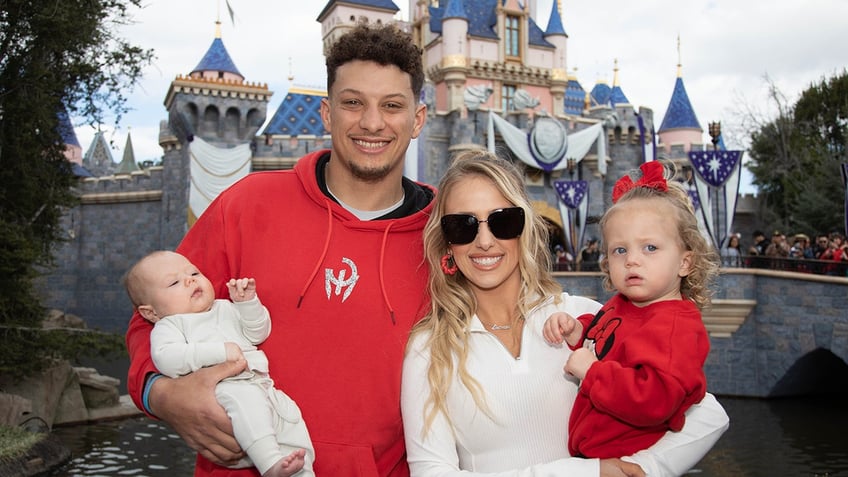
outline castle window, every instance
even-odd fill
[[[503,112],[509,111],[513,109],[513,101],[516,89],[516,85],[508,85],[504,84],[506,85],[502,85],[501,98],[501,107]]]
[[[505,18],[505,30],[504,41],[505,55],[508,57],[520,57],[521,53],[520,46],[521,42],[520,27],[520,18],[512,15],[507,15]]]

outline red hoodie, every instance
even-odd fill
[[[232,277],[255,277],[258,293],[272,316],[272,334],[260,347],[269,358],[271,377],[300,407],[315,447],[315,471],[317,476],[408,476],[399,401],[403,353],[411,326],[425,312],[427,269],[423,259],[422,231],[433,205],[400,219],[361,221],[323,194],[316,178],[316,164],[329,151],[318,151],[300,159],[292,171],[252,173],[221,194],[202,215],[178,247],[215,285],[217,298],[228,298],[225,282]],[[146,374],[155,370],[150,358],[149,336],[152,325],[136,314],[130,322],[127,339],[131,362],[127,389],[139,407]],[[195,475],[258,476],[255,469],[234,470],[218,467],[199,456]]]

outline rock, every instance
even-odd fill
[[[120,380],[115,378],[98,374],[97,370],[90,368],[74,368],[79,378],[80,387],[87,409],[110,407],[118,405],[119,399],[118,387],[120,384]]]
[[[60,361],[52,367],[45,369],[40,376],[34,376],[21,380],[12,380],[7,377],[0,380],[0,386],[6,393],[13,394],[29,399],[32,404],[32,413],[45,421],[48,426],[52,427],[57,411],[65,393],[80,393],[80,413],[87,415],[79,389],[78,379],[76,374],[67,361]]]
[[[16,427],[28,419],[36,419],[49,429],[56,425],[65,425],[88,422],[94,420],[134,416],[142,414],[134,405],[128,396],[119,396],[120,379],[101,375],[93,368],[72,368],[68,362],[63,361],[44,371],[40,376],[29,377],[23,380],[0,376],[0,387],[4,392],[0,394],[0,423]]]
[[[0,425],[12,427],[18,426],[32,414],[32,401],[18,395],[10,394],[4,392],[0,392]]]
[[[87,326],[84,320],[77,316],[65,313],[60,310],[54,309],[50,309],[47,316],[42,323],[42,327],[46,329],[67,328],[86,329]]]

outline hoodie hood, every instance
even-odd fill
[[[307,291],[318,275],[327,253],[334,233],[338,233],[336,226],[360,232],[371,232],[381,234],[381,246],[375,251],[379,256],[379,272],[381,293],[393,323],[396,323],[394,307],[392,305],[384,274],[386,257],[386,246],[393,234],[416,233],[420,237],[432,210],[432,203],[435,196],[435,188],[403,178],[404,202],[400,207],[382,217],[372,220],[361,220],[336,202],[329,193],[324,178],[323,171],[330,159],[330,150],[319,150],[300,159],[295,167],[297,177],[310,199],[327,211],[327,222],[325,238],[322,251],[299,296],[298,305],[299,308]]]

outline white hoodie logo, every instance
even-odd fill
[[[343,269],[339,271],[338,278],[334,274],[334,270],[330,268],[325,268],[325,289],[329,301],[331,296],[332,286],[330,285],[335,285],[335,296],[340,295],[343,288],[347,287],[342,297],[342,303],[350,296],[359,277],[355,263],[349,258],[343,257],[342,262],[350,267],[351,271],[351,278],[345,279],[347,270]]]

